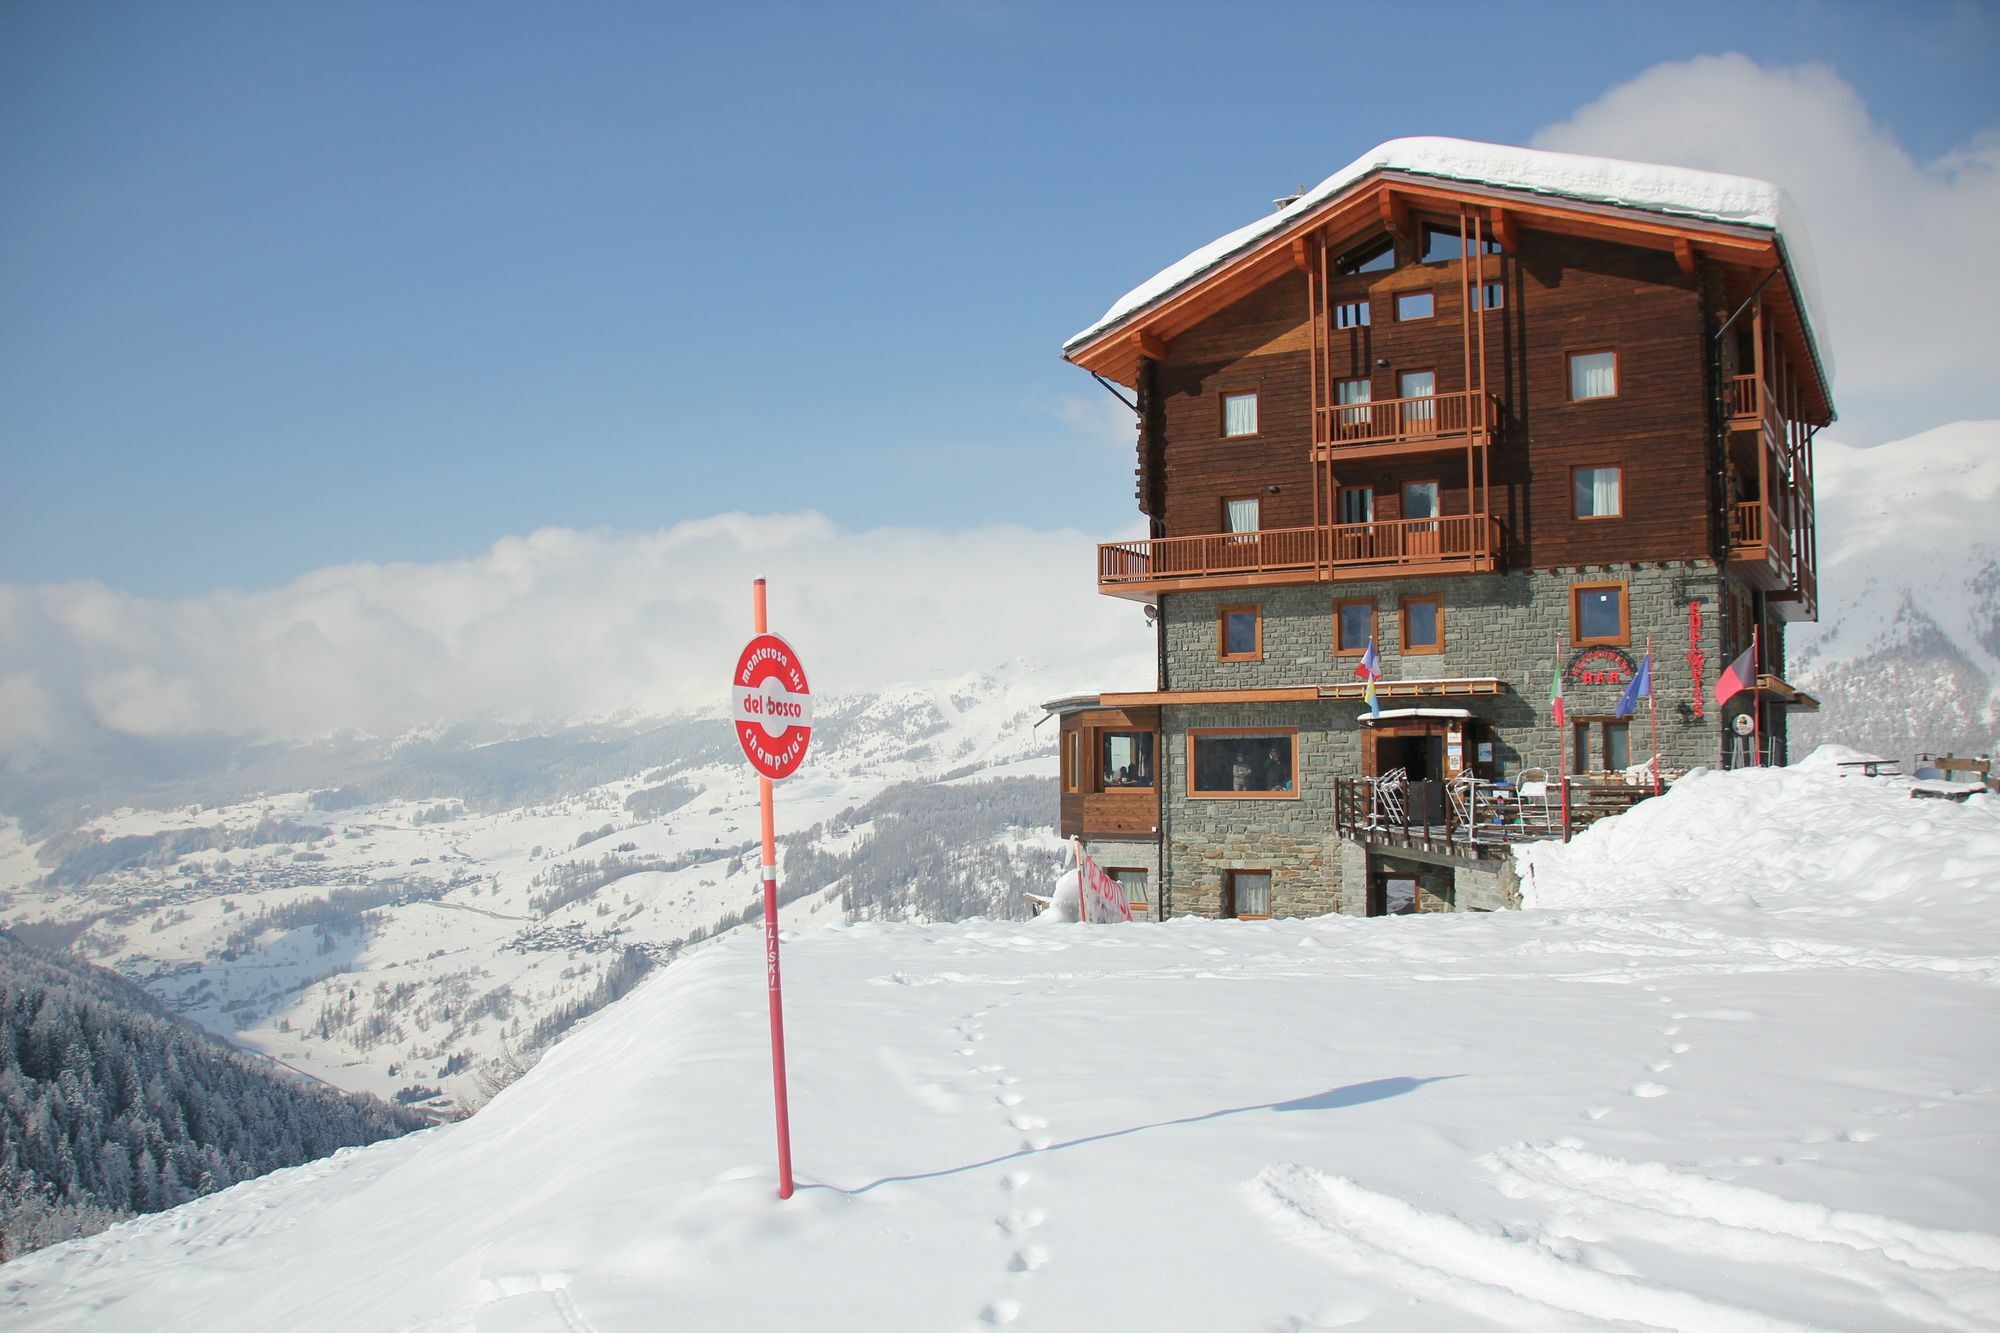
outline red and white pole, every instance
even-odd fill
[[[789,1124],[778,915],[778,898],[774,824],[774,784],[771,778],[759,775],[764,909],[764,933],[778,1164],[778,1198],[790,1198],[794,1191]],[[768,632],[765,579],[757,578],[753,585],[754,630],[759,636]]]
[[[1751,684],[1752,702],[1751,712],[1753,724],[1753,767],[1763,767],[1761,701],[1761,659],[1759,649],[1759,626],[1753,623],[1752,634],[1752,680]]]
[[[1662,790],[1662,779],[1657,727],[1656,682],[1652,677],[1651,658],[1653,649],[1652,636],[1649,632],[1647,639],[1648,698],[1652,748],[1652,783],[1654,796],[1660,795]]]

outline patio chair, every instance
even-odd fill
[[[1524,826],[1533,826],[1546,829],[1554,827],[1556,820],[1556,807],[1551,795],[1553,783],[1547,770],[1539,768],[1524,768],[1517,773],[1517,793],[1521,820]]]
[[[1402,768],[1393,768],[1377,776],[1374,787],[1376,823],[1402,826],[1407,824],[1405,801],[1408,783],[1407,771]]]

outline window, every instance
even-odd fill
[[[1196,730],[1189,732],[1188,796],[1216,798],[1243,797],[1294,798],[1297,794],[1297,762],[1296,728],[1260,730]]]
[[[1075,728],[1065,732],[1062,756],[1062,790],[1073,792],[1079,790],[1081,769],[1080,764],[1081,751],[1080,746],[1080,734]]]
[[[1348,600],[1337,602],[1335,608],[1335,655],[1363,655],[1376,630],[1376,606],[1374,600]]]
[[[1260,502],[1257,497],[1225,498],[1222,503],[1225,532],[1236,534],[1253,534],[1258,531],[1260,522]],[[1237,538],[1238,541],[1254,541],[1254,536],[1247,535]]]
[[[1341,380],[1336,385],[1337,400],[1342,406],[1366,404],[1372,401],[1372,383],[1368,378]],[[1346,427],[1367,427],[1372,415],[1366,406],[1356,406],[1339,413],[1339,425]]]
[[[1573,643],[1578,646],[1601,644],[1625,644],[1629,638],[1629,622],[1626,584],[1620,582],[1572,585]]]
[[[1439,517],[1440,509],[1439,483],[1435,481],[1405,482],[1402,487],[1402,517],[1406,519],[1434,519]],[[1437,526],[1433,523],[1420,530],[1435,531]]]
[[[1136,915],[1147,910],[1149,906],[1147,894],[1147,873],[1145,869],[1123,868],[1108,868],[1106,874],[1120,885],[1125,892],[1128,904]]]
[[[1222,434],[1226,437],[1254,436],[1258,434],[1258,392],[1254,391],[1223,394],[1221,398],[1222,410]]]
[[[1619,772],[1630,766],[1628,724],[1625,720],[1608,717],[1580,717],[1572,721],[1572,753],[1575,769],[1579,772]]]
[[[1569,354],[1570,398],[1575,401],[1614,397],[1618,393],[1616,351],[1605,351]]]
[[[1426,223],[1422,228],[1420,262],[1427,263],[1448,262],[1462,258],[1467,254],[1478,252],[1489,254],[1502,253],[1499,243],[1488,236],[1476,244],[1469,235],[1462,238],[1458,228]]]
[[[1401,605],[1401,649],[1404,654],[1433,654],[1442,652],[1444,644],[1444,623],[1441,599],[1435,597],[1405,598]]]
[[[1223,916],[1240,919],[1268,919],[1270,915],[1271,873],[1267,870],[1233,870],[1224,872],[1224,889]]]
[[[1336,328],[1366,327],[1371,325],[1370,302],[1363,301],[1345,303],[1334,307],[1334,323]]]
[[[1146,731],[1103,732],[1100,743],[1101,777],[1103,789],[1151,788],[1154,784],[1154,733]]]
[[[1572,469],[1572,481],[1574,516],[1580,519],[1622,517],[1622,469],[1618,467],[1577,467]]]
[[[1468,283],[1468,299],[1472,308],[1490,310],[1502,308],[1504,304],[1504,285],[1499,282],[1489,282],[1476,290]]]
[[[1389,271],[1395,267],[1395,253],[1393,239],[1383,236],[1370,243],[1351,251],[1337,260],[1334,267],[1339,274],[1352,274]]]
[[[1399,293],[1394,300],[1397,321],[1423,320],[1434,316],[1434,294],[1428,290]]]
[[[1399,397],[1406,400],[1402,406],[1402,425],[1405,433],[1422,434],[1435,431],[1436,405],[1431,400],[1435,394],[1435,373],[1429,370],[1405,372],[1399,375]]]
[[[1368,524],[1374,521],[1373,504],[1374,495],[1371,487],[1341,487],[1338,493],[1339,522],[1343,524]]]
[[[1261,661],[1261,610],[1256,604],[1218,607],[1218,660]]]

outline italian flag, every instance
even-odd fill
[[[1565,724],[1565,701],[1562,666],[1559,660],[1554,669],[1549,697],[1549,705],[1555,723],[1559,728]]]

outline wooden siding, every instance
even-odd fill
[[[1484,257],[1485,279],[1505,287],[1503,308],[1486,313],[1486,386],[1501,402],[1501,427],[1490,457],[1493,513],[1505,527],[1507,564],[1540,566],[1703,557],[1713,552],[1703,312],[1694,279],[1663,251],[1519,227],[1516,253]],[[1174,338],[1155,373],[1160,417],[1160,532],[1171,537],[1220,532],[1224,499],[1256,495],[1264,529],[1305,527],[1315,520],[1310,442],[1311,389],[1305,277],[1295,272],[1272,281]],[[1477,386],[1467,382],[1462,288],[1470,265],[1411,263],[1412,242],[1405,242],[1396,271],[1338,277],[1329,284],[1329,304],[1370,300],[1371,326],[1331,331],[1331,379],[1367,378],[1377,400],[1400,396],[1400,375],[1429,369],[1440,395]],[[1462,447],[1415,457],[1334,463],[1335,485],[1375,487],[1377,520],[1400,518],[1403,481],[1437,481],[1443,514],[1475,510]],[[1587,465],[1622,468],[1624,518],[1579,523],[1571,514],[1570,468]],[[1618,352],[1617,397],[1573,404],[1569,399],[1569,352],[1608,347]],[[1249,439],[1222,439],[1220,395],[1252,388],[1259,390],[1259,434]],[[1434,292],[1434,316],[1418,321],[1395,321],[1395,296],[1422,288]]]
[[[1154,733],[1154,776],[1157,785],[1160,761],[1159,711],[1157,707],[1093,708],[1067,714],[1061,719],[1060,747],[1067,753],[1072,733],[1080,736],[1082,768],[1078,790],[1060,793],[1059,832],[1063,838],[1126,835],[1149,836],[1158,831],[1160,803],[1158,789],[1102,790],[1099,768],[1100,733],[1111,731],[1149,731]]]

